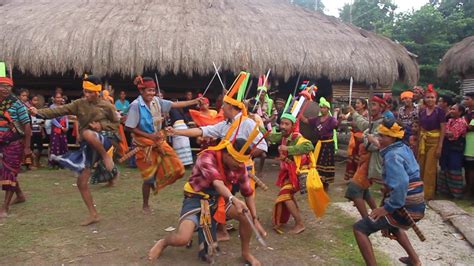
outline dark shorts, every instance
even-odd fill
[[[345,194],[345,198],[352,200],[361,198],[365,200],[367,200],[372,197],[371,196],[369,189],[364,189],[359,186],[353,182],[349,182],[347,186],[347,189]]]
[[[188,220],[192,221],[195,225],[196,229],[200,227],[200,219],[201,211],[200,213],[201,203],[200,198],[196,197],[185,197],[183,201],[182,210],[181,208],[180,217],[179,221]],[[211,211],[211,216],[213,216],[216,210],[217,205],[215,204],[216,202],[214,198],[209,199],[209,203]]]
[[[367,217],[360,220],[354,224],[353,229],[363,233],[368,236],[372,234],[381,230],[387,229],[391,232],[394,233],[398,232],[399,229],[389,224],[388,220],[384,217],[381,218],[374,222],[371,218]]]

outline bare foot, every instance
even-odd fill
[[[305,229],[304,225],[300,224],[302,225],[296,225],[288,232],[291,234],[298,234],[302,233]]]
[[[402,263],[408,265],[421,265],[421,262],[419,261],[415,262],[414,263],[410,257],[400,257],[399,260]]]
[[[111,172],[114,166],[114,163],[112,157],[108,156],[107,155],[105,159],[103,159],[103,161],[104,165],[107,171]]]
[[[0,209],[0,219],[7,218],[8,216],[8,212],[6,210],[2,209],[1,211]]]
[[[281,235],[282,234],[284,234],[284,230],[281,228],[277,226],[276,226],[272,228],[274,229],[273,230],[277,233]]]
[[[217,233],[217,241],[219,242],[224,241],[228,241],[230,240],[230,236],[228,232],[225,229],[224,231],[218,230]]]
[[[153,210],[148,206],[144,206],[143,205],[142,210],[145,215],[151,215],[153,214]]]
[[[253,255],[249,254],[242,254],[243,257],[250,265],[255,266],[260,266],[261,264]]]
[[[99,217],[96,215],[92,216],[89,216],[85,221],[80,224],[82,226],[86,226],[97,223],[100,221]]]
[[[110,180],[107,182],[108,183],[103,186],[106,188],[110,188],[115,187],[116,183],[115,185],[115,178]]]
[[[21,195],[23,196],[17,196],[14,201],[10,204],[17,204],[25,202],[26,200],[25,196]]]
[[[165,243],[164,239],[160,239],[150,250],[148,255],[148,259],[151,261],[158,259],[165,247]]]

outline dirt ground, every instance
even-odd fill
[[[82,227],[78,225],[86,215],[86,210],[75,185],[74,175],[67,170],[38,170],[20,174],[20,182],[27,196],[27,202],[12,207],[10,217],[0,221],[0,265],[56,265],[60,264],[125,265],[148,265],[146,254],[156,240],[168,234],[164,229],[170,226],[176,227],[182,199],[182,189],[186,177],[166,188],[157,195],[151,198],[151,204],[154,210],[154,215],[144,215],[141,210],[141,181],[135,169],[122,168],[119,181],[115,188],[105,188],[100,185],[92,185],[91,190],[101,218],[101,223],[87,227]],[[297,195],[306,225],[306,231],[296,237],[288,234],[279,235],[271,230],[271,214],[274,200],[278,190],[274,184],[278,169],[277,165],[271,160],[266,163],[264,182],[271,188],[267,192],[257,191],[257,207],[261,221],[269,234],[266,241],[273,250],[263,248],[253,239],[251,246],[255,255],[266,265],[364,265],[353,236],[351,227],[355,219],[338,205],[331,205],[322,219],[316,219],[309,210],[306,198]],[[182,248],[168,248],[155,264],[162,265],[205,265],[197,259],[197,247],[195,243],[190,249]],[[224,242],[220,245],[222,252],[216,259],[217,265],[243,265],[244,261],[240,257],[240,245],[237,231],[232,231],[230,242]],[[346,185],[342,182],[343,164],[338,164],[336,182],[330,189],[330,197],[333,202],[346,202],[342,197]],[[387,247],[381,242],[389,242],[385,239],[376,244],[378,262],[382,265],[397,265],[394,257],[388,256],[391,247]],[[449,237],[432,245],[457,255],[460,248],[451,244],[458,240]],[[466,260],[457,260],[456,262],[473,262]],[[197,243],[196,235],[193,242]],[[438,220],[436,226],[441,226]]]

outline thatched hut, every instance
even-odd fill
[[[462,80],[461,89],[463,93],[470,92],[474,92],[474,36],[470,36],[453,45],[446,53],[443,57],[441,62],[438,68],[438,76],[443,78],[447,78],[451,75],[459,76]]]
[[[202,88],[214,72],[212,61],[221,66],[229,78],[244,69],[256,75],[272,69],[272,79],[279,79],[281,83],[295,80],[295,76],[301,72],[303,77],[323,81],[330,86],[344,83],[347,89],[348,80],[353,77],[357,87],[367,89],[369,84],[388,88],[398,79],[409,85],[417,84],[419,74],[417,63],[403,46],[386,38],[342,22],[335,18],[301,8],[282,0],[188,0],[182,1],[158,0],[4,0],[0,4],[0,24],[3,28],[0,32],[0,59],[13,64],[18,83],[26,86],[51,85],[51,79],[68,78],[67,84],[80,84],[71,79],[87,72],[108,77],[112,84],[122,82],[121,86],[131,86],[130,79],[137,74],[158,72],[166,88],[167,76],[174,82],[167,82],[170,87],[179,87],[174,81],[192,80],[195,88]]]

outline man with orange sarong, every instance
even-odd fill
[[[130,105],[126,122],[125,123],[126,128],[131,131],[134,143],[137,147],[138,151],[136,154],[136,163],[144,180],[142,187],[143,203],[143,211],[148,214],[152,212],[149,206],[149,196],[152,189],[156,192],[168,185],[173,183],[184,175],[185,170],[183,165],[178,156],[171,146],[166,142],[161,131],[163,118],[162,114],[170,111],[171,108],[182,108],[188,106],[194,105],[200,102],[199,98],[190,101],[176,102],[169,101],[156,97],[156,83],[152,78],[146,77],[137,77],[134,82],[137,86],[141,95],[134,101]]]

